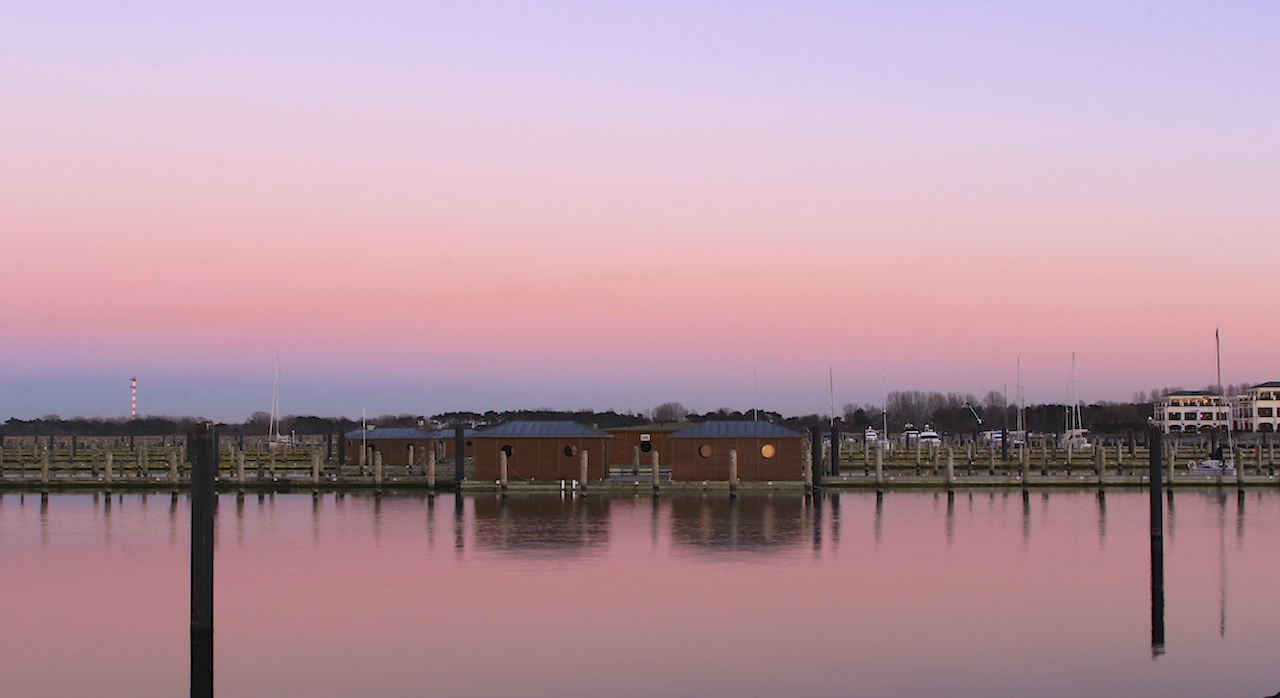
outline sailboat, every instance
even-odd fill
[[[288,445],[291,441],[290,437],[281,435],[279,427],[280,414],[279,391],[280,372],[279,363],[279,355],[277,352],[277,359],[269,426],[268,443],[268,448],[273,450],[281,446]]]
[[[1066,409],[1065,429],[1060,441],[1060,447],[1064,449],[1070,448],[1074,451],[1086,450],[1092,448],[1092,444],[1088,439],[1089,431],[1082,426],[1080,407],[1076,378],[1076,357],[1073,351],[1069,403]]]
[[[1219,445],[1206,460],[1189,462],[1189,469],[1193,475],[1223,476],[1236,475],[1231,427],[1232,421],[1229,414],[1226,425],[1227,431],[1227,442],[1226,446]],[[1215,339],[1217,359],[1217,373],[1218,389],[1224,392],[1223,399],[1225,403],[1225,392],[1223,388],[1221,369],[1220,340],[1219,330],[1215,330]]]

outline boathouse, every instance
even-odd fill
[[[513,421],[477,432],[472,439],[474,443],[475,476],[476,480],[496,480],[499,476],[499,453],[507,453],[508,479],[512,481],[541,480],[545,481],[576,480],[580,478],[581,453],[588,453],[588,480],[602,480],[607,472],[609,433],[570,421]]]
[[[609,443],[610,468],[626,470],[635,467],[647,470],[651,467],[653,452],[658,453],[661,467],[666,468],[672,461],[672,449],[669,436],[673,433],[686,429],[691,425],[687,422],[674,422],[610,428],[603,430],[613,438]]]
[[[374,458],[373,454],[380,454],[384,465],[391,466],[406,466],[410,464],[411,453],[415,463],[421,464],[428,450],[434,446],[434,440],[427,432],[414,428],[370,428],[366,430],[355,429],[344,434],[343,445],[346,463],[359,464],[362,445],[370,450],[366,462],[372,464]]]
[[[729,476],[731,451],[736,452],[738,479],[745,481],[782,481],[803,479],[802,460],[805,444],[804,434],[767,422],[759,421],[707,421],[671,434],[671,479],[675,481],[726,480]]]

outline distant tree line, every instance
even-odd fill
[[[699,414],[691,411],[678,402],[665,402],[644,413],[542,408],[483,412],[447,412],[434,415],[385,414],[362,421],[380,428],[446,428],[458,425],[480,428],[517,420],[542,421],[572,421],[602,429],[659,423],[740,420],[767,421],[800,431],[831,427],[832,415],[814,414],[787,416],[769,409],[733,410],[725,407]],[[896,390],[887,394],[884,406],[847,404],[834,420],[844,431],[863,430],[870,425],[879,431],[887,420],[890,432],[901,432],[908,423],[920,429],[927,425],[942,433],[963,434],[991,430],[1016,428],[1018,405],[1008,403],[1002,393],[990,390],[981,400],[972,394]],[[209,421],[199,417],[148,416],[136,419],[75,417],[67,420],[54,414],[31,420],[11,418],[0,426],[0,434],[10,436],[57,435],[112,436],[159,436],[184,433],[193,423]],[[1081,406],[1082,425],[1098,433],[1118,433],[1145,428],[1156,400],[1182,388],[1162,388],[1135,393],[1132,403],[1100,402]],[[315,435],[347,432],[361,428],[362,419],[289,415],[279,420],[279,431],[284,434]],[[1025,429],[1032,432],[1055,433],[1065,429],[1067,406],[1063,404],[1027,405],[1023,411]],[[219,433],[229,436],[255,436],[269,434],[271,414],[258,410],[242,423],[219,423]],[[1249,384],[1227,385],[1227,394],[1234,395],[1248,388]]]

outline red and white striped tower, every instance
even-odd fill
[[[137,416],[136,403],[137,383],[136,374],[131,379],[131,418],[136,420]]]

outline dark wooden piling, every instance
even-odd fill
[[[1162,479],[1163,453],[1163,433],[1155,427],[1149,429],[1148,437],[1149,449],[1149,470],[1151,561],[1151,639],[1153,657],[1164,653],[1165,638],[1164,617],[1163,513]]]
[[[464,428],[461,426],[457,426],[454,431],[455,453],[455,471],[454,480],[455,484],[459,484],[463,482],[465,473],[464,468],[465,436]]]
[[[814,488],[820,488],[822,485],[822,474],[824,470],[822,458],[822,434],[820,429],[816,427],[811,430],[811,433],[812,483]]]
[[[208,423],[194,425],[188,434],[188,443],[192,445],[191,512],[191,673],[190,696],[213,697],[214,547],[214,521],[216,501],[214,483],[217,470],[217,443],[213,425]]]
[[[840,431],[839,426],[833,424],[830,433],[830,474],[835,477],[840,476]]]

